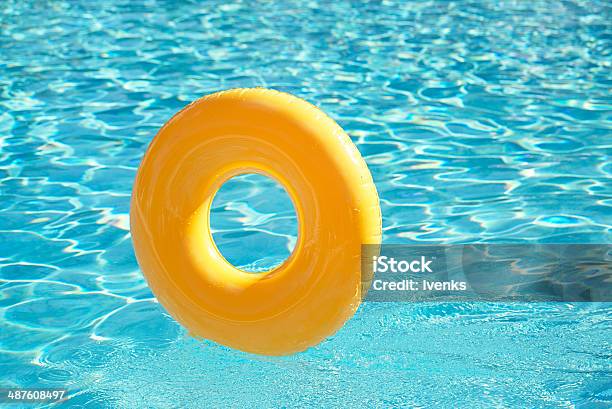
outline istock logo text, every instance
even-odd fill
[[[387,272],[396,273],[402,273],[411,272],[416,273],[433,272],[429,265],[434,261],[423,256],[418,259],[409,261],[405,260],[399,260],[399,261],[392,257],[382,256],[373,256],[373,269],[374,273],[383,273]]]

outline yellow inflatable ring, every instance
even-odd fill
[[[361,301],[361,244],[381,242],[381,219],[377,193],[368,169],[354,144],[336,123],[313,105],[288,94],[259,88],[230,90],[206,96],[187,106],[164,125],[150,145],[139,168],[133,190],[130,214],[132,239],[139,264],[153,292],[169,313],[195,336],[209,339],[243,351],[268,355],[282,355],[294,353],[315,345],[338,330],[355,312]],[[234,176],[246,173],[263,174],[281,183],[293,201],[298,221],[298,238],[293,253],[284,263],[271,271],[259,274],[242,271],[227,262],[217,249],[210,231],[209,214],[213,197],[222,184]]]

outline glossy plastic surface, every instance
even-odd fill
[[[366,165],[354,144],[335,122],[314,106],[294,96],[266,89],[236,89],[210,95],[196,101],[175,115],[159,132],[151,144],[140,166],[133,189],[131,208],[131,231],[138,262],[148,282],[161,304],[195,336],[203,337],[240,350],[267,355],[283,355],[298,352],[318,343],[339,329],[356,310],[361,300],[361,243],[380,243],[381,235],[381,217],[376,189]],[[226,261],[216,247],[210,231],[209,216],[212,200],[219,187],[231,177],[246,173],[259,173],[274,178],[282,184],[292,199],[298,220],[298,239],[292,255],[281,265],[267,273],[255,274],[239,270]]]

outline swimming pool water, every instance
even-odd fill
[[[297,216],[290,197],[281,184],[269,177],[259,174],[244,174],[231,178],[222,185],[213,198],[210,215],[210,225],[213,238],[218,249],[227,261],[243,270],[256,273],[268,271],[278,266],[290,256],[296,244],[298,228]],[[246,247],[250,251],[243,251]]]
[[[0,6],[0,387],[66,387],[72,392],[71,406],[92,408],[175,407],[530,407],[608,408],[612,406],[612,309],[609,304],[366,303],[337,335],[302,354],[281,358],[254,357],[191,338],[157,304],[136,264],[130,241],[128,216],[131,185],[139,162],[158,128],[184,105],[204,94],[226,88],[264,86],[296,94],[321,107],[349,133],[369,165],[381,199],[385,243],[547,242],[611,243],[612,8],[607,0],[360,2],[286,1],[282,2],[66,1],[8,1]],[[293,240],[282,214],[265,208],[266,201],[275,202],[277,193],[262,195],[256,183],[237,184],[234,199],[214,210],[220,215],[219,246],[256,257],[262,249],[245,239],[245,228],[276,242],[261,265],[280,257]],[[245,197],[265,207],[250,208]]]

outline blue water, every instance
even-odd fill
[[[245,174],[234,177],[222,185],[213,198],[210,217],[211,231],[218,249],[228,262],[246,271],[255,272],[268,271],[278,266],[290,256],[297,242],[298,222],[294,207],[288,194],[280,183],[266,176],[255,174]]]
[[[155,301],[140,272],[131,247],[128,216],[131,185],[144,151],[159,127],[184,105],[204,94],[230,87],[266,86],[296,94],[321,107],[347,130],[369,165],[381,199],[385,243],[452,243],[510,241],[605,243],[612,242],[612,93],[612,9],[608,1],[537,1],[305,2],[8,1],[0,6],[0,387],[67,387],[71,406],[92,408],[251,407],[541,407],[612,408],[612,308],[610,304],[422,304],[366,303],[336,336],[302,354],[283,358],[255,357],[189,338]],[[257,268],[284,258],[292,246],[291,209],[266,207],[264,202],[281,203],[279,193],[251,181],[235,184],[235,197],[215,207],[216,239],[228,259],[235,257]],[[269,255],[254,246],[263,238],[275,242]],[[259,240],[244,239],[254,231]]]

